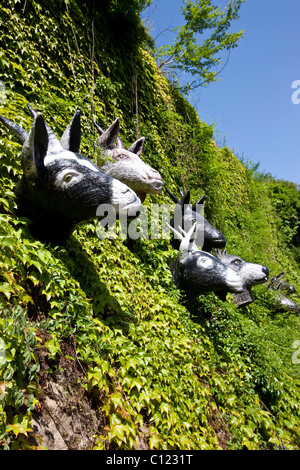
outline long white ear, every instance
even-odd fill
[[[145,139],[145,137],[141,137],[132,144],[127,150],[135,154],[140,155],[141,151],[142,152]]]
[[[181,252],[181,246],[183,246],[183,250],[185,250],[184,245],[182,245],[183,240],[188,240],[188,251],[199,251],[199,247],[196,245],[195,238],[191,241],[190,239],[195,231],[196,223],[193,226],[187,234],[179,225],[177,230],[167,223],[168,224],[166,224],[181,241],[180,247],[179,249]]]
[[[61,138],[60,142],[63,148],[72,152],[77,153],[79,152],[80,145],[81,139],[81,114],[79,110],[77,110],[74,115],[70,123],[63,134]]]
[[[24,170],[24,174],[28,177],[43,177],[45,173],[44,159],[47,153],[49,145],[49,139],[47,129],[42,114],[36,113],[31,129],[25,142],[23,146],[22,153],[22,165]]]
[[[177,235],[178,239],[184,240],[182,239],[184,238],[182,234],[173,227],[167,223],[165,224],[172,230],[175,235]]]
[[[179,250],[181,254],[185,254],[192,249],[193,250],[199,251],[193,240],[191,243],[191,238],[195,231],[196,227],[196,222],[191,228],[188,233],[187,233],[182,230],[181,230],[184,234],[183,240],[181,241],[180,245]]]
[[[198,246],[196,245],[195,236],[192,241],[191,239],[192,237],[195,233],[197,224],[195,223],[191,228],[187,234],[181,227],[177,227],[183,235],[183,237],[179,250],[182,251],[200,251]]]

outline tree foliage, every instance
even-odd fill
[[[243,31],[232,33],[230,29],[233,22],[239,19],[239,11],[242,4],[246,0],[230,0],[227,6],[222,9],[218,6],[214,5],[211,0],[184,0],[184,5],[181,10],[184,18],[184,22],[183,26],[175,28],[177,33],[173,44],[160,47],[158,55],[159,59],[159,66],[164,70],[172,70],[176,72],[191,74],[193,80],[185,86],[185,91],[204,85],[217,80],[217,76],[220,72],[217,67],[221,64],[221,53],[224,51],[230,51],[237,46],[243,35]]]
[[[277,226],[282,240],[290,246],[292,247],[295,258],[299,264],[300,260],[300,204],[299,187],[294,183],[282,180],[276,180],[271,177],[269,185],[270,196],[278,217]]]

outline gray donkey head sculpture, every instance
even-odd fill
[[[124,184],[106,174],[93,164],[89,159],[78,153],[81,135],[80,130],[80,115],[79,110],[75,113],[71,122],[65,131],[60,143],[50,128],[45,122],[41,113],[34,111],[28,106],[34,117],[32,126],[29,133],[4,117],[0,116],[2,122],[23,144],[21,160],[23,172],[22,176],[15,190],[18,208],[17,213],[30,219],[32,234],[38,239],[55,243],[63,243],[73,231],[76,225],[80,222],[95,218],[98,206],[102,204],[110,204],[114,206],[117,214],[128,210],[135,211],[139,210],[141,202],[133,190]]]
[[[180,213],[178,219],[174,216],[171,221],[171,226],[177,230],[179,225],[175,226],[175,220],[180,222],[180,227],[188,232],[195,222],[196,224],[196,242],[197,246],[202,246],[202,248],[205,252],[209,252],[214,248],[224,248],[226,244],[226,240],[223,234],[217,229],[211,225],[197,209],[204,202],[205,196],[203,196],[195,203],[191,205],[190,202],[190,193],[189,189],[184,195],[181,191],[181,199],[179,199],[167,189],[169,195],[176,204],[175,210],[179,209]],[[178,249],[181,241],[173,237],[172,244],[174,248]]]
[[[179,249],[179,253],[175,261],[171,263],[170,268],[175,284],[184,291],[187,297],[188,301],[192,301],[201,294],[205,294],[209,292],[226,295],[227,292],[240,293],[245,289],[244,282],[237,272],[223,263],[216,257],[209,253],[199,250],[195,242],[196,223],[195,223],[187,233],[182,230],[178,231],[169,226],[177,235],[181,240]]]
[[[257,285],[262,284],[268,281],[269,270],[266,266],[258,264],[246,262],[245,260],[237,256],[228,254],[226,249],[222,251],[216,250],[215,254],[221,262],[232,269],[238,273],[243,282],[245,287],[244,292],[238,295],[234,296],[234,303],[239,307],[245,306],[254,301],[251,294],[251,288]]]
[[[120,120],[118,117],[105,132],[95,121],[94,124],[100,135],[99,142],[99,146],[104,156],[110,159],[100,168],[107,174],[121,181],[135,191],[143,203],[147,194],[157,194],[162,190],[163,184],[161,176],[158,172],[142,161],[139,156],[142,151],[144,143],[144,136],[137,140],[126,150],[119,136],[120,126]]]

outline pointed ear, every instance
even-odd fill
[[[24,172],[26,176],[44,177],[45,172],[44,159],[47,153],[49,143],[48,134],[44,120],[43,116],[39,113],[36,113],[30,132],[26,141],[24,144],[23,149],[22,156]]]
[[[197,205],[201,205],[204,204],[205,199],[205,195],[203,195],[197,202],[192,205],[192,210],[195,211],[196,211],[196,209]]]
[[[179,248],[180,256],[185,256],[189,249],[190,248],[199,251],[199,250],[195,243],[194,238],[196,228],[196,224],[194,224],[191,228],[188,233],[184,233],[184,237],[181,242]]]
[[[285,273],[284,271],[280,273],[275,277],[276,280],[280,280],[284,277]]]
[[[55,152],[58,152],[63,150],[63,148],[56,137],[52,130],[46,122],[45,124],[48,135],[48,148]],[[38,112],[39,111],[34,110],[30,104],[28,103],[27,102],[27,106],[30,112],[32,117],[34,118],[37,116]]]
[[[182,241],[184,237],[182,234],[173,227],[167,223],[166,224],[169,228],[177,237],[177,239],[180,239]]]
[[[190,190],[188,190],[182,197],[180,201],[179,200],[179,204],[183,206],[183,205],[188,204],[189,204],[190,198]]]
[[[140,155],[141,151],[142,152],[145,139],[145,137],[141,137],[141,138],[135,141],[127,150],[135,154]]]
[[[81,139],[81,122],[80,117],[81,115],[79,110],[77,110],[72,119],[70,123],[66,129],[60,141],[63,148],[72,152],[77,153],[79,152],[80,145]]]
[[[104,132],[104,131],[93,119],[92,121],[96,129],[101,136]]]
[[[26,140],[28,136],[28,133],[19,126],[10,121],[4,117],[0,115],[0,121],[17,137],[20,142],[24,143]]]
[[[180,202],[178,198],[166,188],[165,188],[168,194],[173,201],[177,204]]]
[[[117,118],[106,131],[102,132],[102,136],[101,134],[99,141],[99,145],[104,148],[110,147],[116,143],[120,129],[120,118]],[[98,132],[101,132],[101,128],[100,127],[96,125]]]
[[[27,106],[30,113],[33,118],[36,116],[37,111],[34,110],[30,104],[31,103],[27,103]]]

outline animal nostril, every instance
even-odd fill
[[[269,269],[266,267],[265,268],[264,266],[263,271],[268,277],[269,273]]]
[[[161,179],[161,177],[158,171],[157,171],[153,169],[152,171],[147,173],[147,177],[149,180],[154,179]]]

